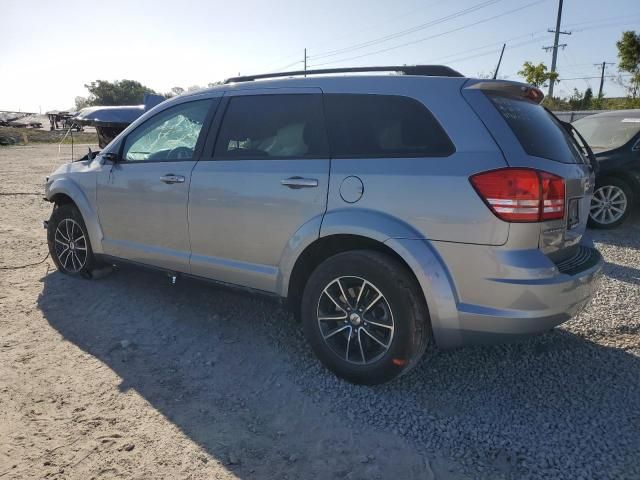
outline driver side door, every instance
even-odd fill
[[[167,107],[129,132],[122,140],[118,161],[104,164],[98,177],[97,194],[98,214],[103,232],[103,251],[107,255],[180,272],[188,272],[190,249],[188,229],[187,208],[191,173],[200,154],[206,130],[205,125],[218,102],[217,98],[202,98]]]

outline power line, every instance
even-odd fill
[[[577,80],[594,79],[607,78],[630,77],[633,75],[631,74],[622,74],[618,75],[608,75],[600,76],[602,75],[590,76],[579,77],[567,78],[562,78],[559,80],[564,81]]]
[[[542,3],[547,0],[538,0],[528,4],[475,22],[459,27],[443,32],[426,37],[375,51],[355,56],[334,61],[317,64],[316,66],[323,66],[357,59],[397,49],[402,47],[419,43],[455,32],[502,17],[530,7],[534,5]]]
[[[361,49],[401,37],[460,17],[476,11],[504,0],[487,0],[471,7],[466,8],[445,16],[417,26],[364,42],[314,55],[309,58],[326,58]]]
[[[437,0],[399,15],[393,17],[382,22],[375,23],[361,29],[359,29],[337,37],[333,37],[330,42],[324,42],[319,45],[312,45],[312,48],[320,49],[324,46],[349,37],[359,33],[373,29],[382,25],[387,25],[399,19],[433,6],[444,2],[446,0]],[[293,53],[285,56],[277,57],[279,59],[269,64],[272,65],[279,64],[287,60],[297,57],[299,55]],[[290,66],[296,63],[289,65]]]

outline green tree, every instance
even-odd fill
[[[76,97],[76,107],[79,103],[87,106],[102,105],[106,106],[129,105],[135,105],[143,103],[144,93],[156,93],[151,89],[143,85],[139,82],[125,79],[112,82],[101,80],[97,80],[89,84],[85,84],[85,88],[90,92],[88,98]]]
[[[522,69],[517,74],[524,78],[526,82],[535,87],[546,87],[549,80],[553,78],[555,82],[559,82],[557,72],[548,72],[545,64],[541,62],[537,65],[535,65],[531,62],[528,61],[523,64]]]
[[[627,87],[632,98],[636,98],[640,90],[640,36],[633,31],[624,31],[622,37],[616,44],[618,51],[618,56],[619,60],[618,67],[620,71],[631,73],[631,78]]]
[[[568,100],[569,105],[572,110],[586,110],[592,108],[593,96],[593,92],[590,87],[585,90],[584,94],[577,89],[578,88],[574,88],[573,93]]]
[[[182,94],[185,90],[181,87],[177,86],[172,88],[170,92],[164,93],[163,96],[168,99]]]

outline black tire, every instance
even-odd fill
[[[596,205],[596,194],[598,190],[603,188],[605,189],[610,186],[623,191],[626,198],[626,203],[623,214],[614,221],[606,222],[594,217],[594,213],[598,213],[598,210],[589,212],[589,219],[588,223],[589,227],[596,229],[612,229],[617,227],[622,224],[631,212],[635,200],[633,191],[629,185],[624,181],[614,177],[606,177],[597,181],[591,206],[592,210]]]
[[[314,352],[324,365],[338,376],[352,383],[373,385],[387,382],[411,370],[422,356],[430,342],[431,330],[426,303],[414,277],[405,266],[389,255],[370,250],[355,250],[332,256],[319,265],[310,276],[304,290],[301,307],[302,320],[305,334]],[[368,296],[367,304],[373,296],[367,289],[363,295],[357,286],[349,288],[349,282],[369,282],[371,291],[384,295],[381,301],[356,318],[359,326],[353,325],[348,320],[330,321],[335,323],[335,327],[331,326],[332,332],[347,324],[346,330],[329,337],[344,342],[345,359],[336,352],[337,347],[332,346],[324,339],[328,332],[320,330],[326,325],[318,320],[322,303],[327,301],[327,290],[339,287],[351,300],[346,307],[343,296],[337,297],[344,307],[335,312],[350,316],[347,312],[355,302],[357,308],[361,301],[360,295]],[[367,354],[362,347],[367,344],[375,349],[376,343],[360,329],[377,329],[377,331],[368,330],[389,344],[388,350],[366,360]],[[372,327],[371,322],[380,320],[375,316],[377,309],[386,315],[392,328],[388,340],[378,334],[384,335],[388,328]],[[346,290],[334,282],[340,277],[345,284]],[[348,343],[353,338],[353,347]],[[361,363],[354,363],[359,357]],[[360,293],[355,301],[356,292]]]
[[[64,274],[86,278],[92,278],[91,273],[97,265],[91,246],[86,227],[81,214],[74,204],[56,204],[49,220],[47,236],[49,252],[58,270]],[[74,239],[74,251],[70,251],[66,235]],[[66,229],[67,224],[73,228],[70,234]],[[56,237],[59,225],[61,229],[57,239]],[[77,228],[81,230],[81,239],[78,233]],[[67,242],[66,246],[59,242]]]

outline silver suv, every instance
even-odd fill
[[[444,66],[416,66],[306,72],[291,78],[237,77],[218,87],[173,98],[158,105],[129,126],[95,158],[64,165],[46,180],[46,198],[55,205],[48,226],[49,249],[58,269],[64,273],[89,277],[100,263],[133,262],[167,271],[245,287],[285,299],[301,320],[311,348],[329,369],[351,382],[371,384],[386,382],[413,367],[430,344],[448,348],[474,343],[501,341],[545,331],[567,320],[587,304],[595,288],[603,259],[584,236],[594,182],[590,164],[575,140],[541,104],[541,91],[516,82],[470,79]],[[395,75],[361,74],[365,71],[394,71]]]

